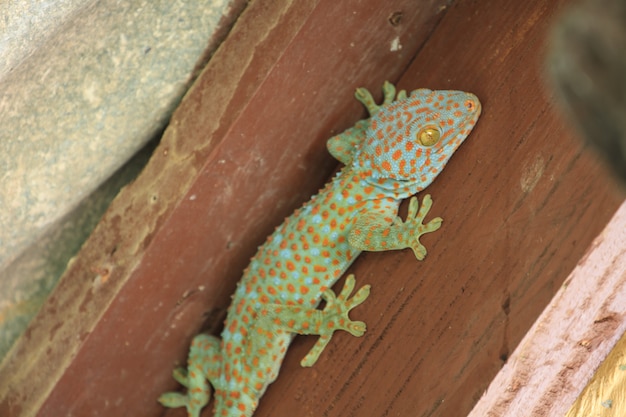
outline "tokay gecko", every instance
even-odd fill
[[[330,289],[362,251],[380,251],[411,248],[419,261],[425,258],[426,250],[419,240],[420,236],[438,230],[442,222],[441,217],[422,223],[432,204],[430,196],[425,194],[420,208],[416,197],[411,197],[406,221],[397,216],[400,201],[422,190],[432,182],[473,128],[481,112],[481,104],[473,94],[457,91],[415,90],[408,95],[387,82],[383,85],[384,99],[382,105],[377,105],[368,90],[359,87],[355,95],[371,115],[327,142],[328,151],[345,166],[321,191],[284,221],[258,250],[245,271],[232,298],[221,339],[203,333],[195,337],[191,345],[187,370],[179,368],[174,371],[173,377],[187,388],[186,394],[174,392],[162,394],[158,401],[168,407],[186,407],[190,417],[197,417],[210,398],[210,382],[215,396],[215,416],[234,417],[251,417],[269,383],[275,380],[289,344],[295,334],[319,335],[318,341],[300,363],[312,367],[336,330],[344,330],[355,336],[362,336],[367,328],[363,322],[351,320],[348,315],[351,309],[363,303],[369,295],[369,285],[363,286],[351,297],[355,284],[354,276],[349,274],[338,296]],[[322,299],[326,302],[322,310],[317,308]]]

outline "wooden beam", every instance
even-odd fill
[[[526,335],[468,417],[564,416],[602,361],[616,344],[626,329],[626,230],[626,203],[624,203],[565,282],[557,294]],[[626,405],[624,401],[624,383],[626,372],[619,365],[625,365],[623,340],[595,377],[593,382],[566,417],[591,416],[626,416]]]

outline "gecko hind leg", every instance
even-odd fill
[[[344,330],[357,337],[362,336],[366,330],[366,324],[360,321],[352,321],[349,317],[350,310],[364,302],[370,294],[370,286],[366,285],[360,288],[353,296],[349,298],[355,286],[355,278],[351,273],[346,279],[345,285],[338,296],[329,288],[322,293],[322,298],[327,302],[323,310],[292,305],[267,304],[257,317],[257,321],[254,326],[258,329],[259,333],[267,332],[271,334],[278,330],[305,335],[319,335],[320,337],[312,349],[301,361],[301,366],[309,367],[314,364],[330,340],[335,331]],[[263,341],[253,341],[259,348]]]
[[[366,329],[365,323],[361,321],[352,321],[348,315],[351,309],[361,304],[368,298],[370,291],[370,286],[366,285],[362,287],[356,292],[352,298],[348,298],[354,289],[356,281],[354,275],[350,274],[346,279],[345,284],[338,297],[330,288],[321,295],[327,304],[321,312],[325,319],[319,330],[319,338],[313,347],[309,352],[301,361],[301,366],[306,367],[312,366],[317,360],[329,342],[335,331],[340,329],[348,332],[354,336],[359,337],[365,333]]]
[[[220,341],[217,337],[201,334],[193,339],[189,355],[187,371],[185,368],[176,368],[173,372],[173,378],[186,388],[188,393],[184,394],[177,392],[170,392],[162,394],[158,400],[161,404],[169,408],[186,407],[189,417],[198,417],[202,408],[210,401],[210,388],[207,380],[216,380],[219,373],[219,367],[221,362]]]

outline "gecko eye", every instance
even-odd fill
[[[420,130],[417,135],[418,142],[423,146],[430,147],[434,145],[440,140],[441,134],[439,130],[436,127],[428,126]]]
[[[465,106],[467,110],[471,112],[474,111],[476,106],[473,100],[469,99],[465,101]]]

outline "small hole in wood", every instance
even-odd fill
[[[390,15],[389,19],[388,19],[391,25],[395,27],[396,26],[398,26],[401,22],[403,15],[404,14],[400,11],[396,11]]]

